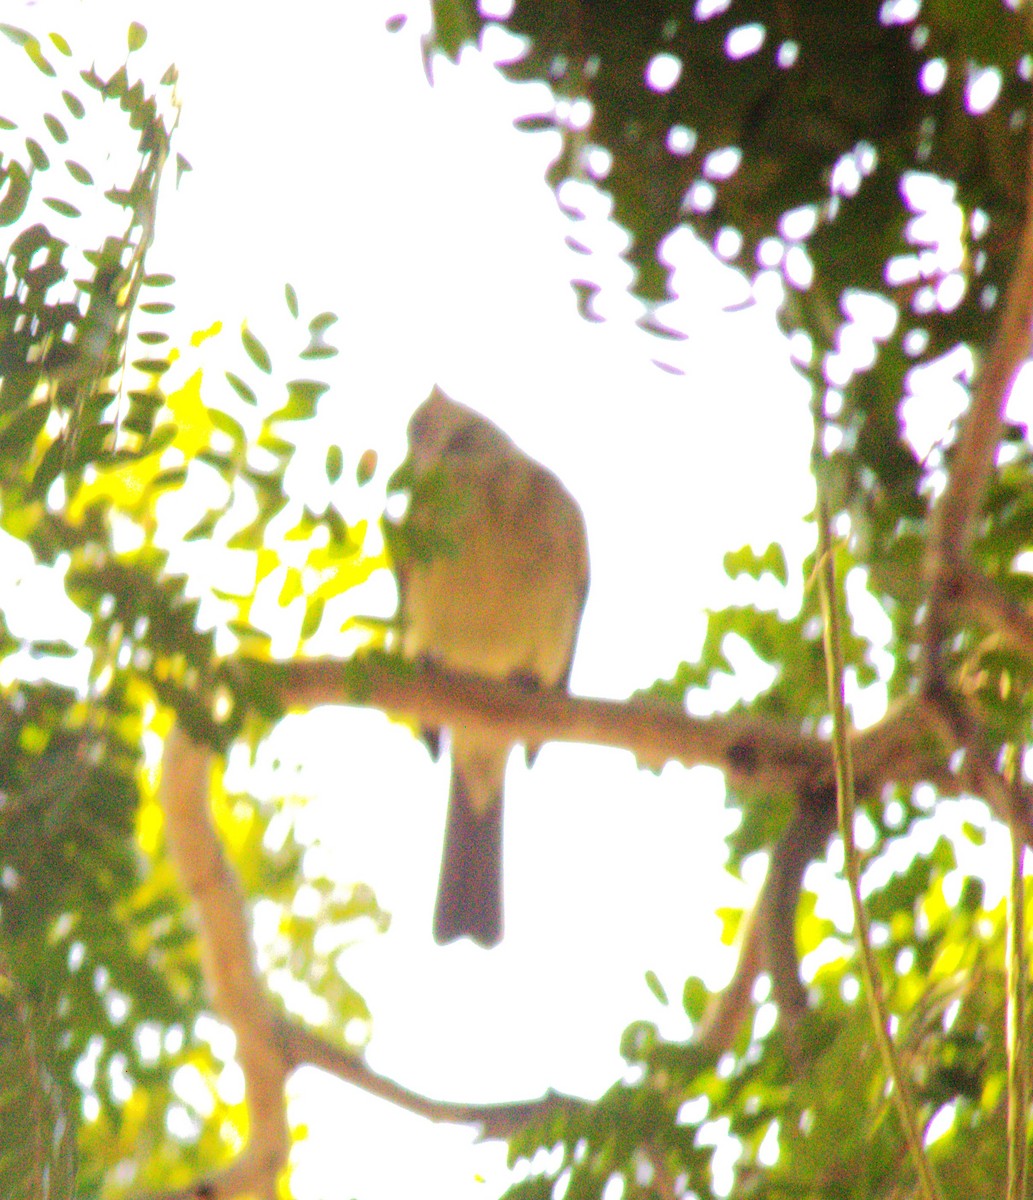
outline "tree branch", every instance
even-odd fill
[[[1029,356],[1033,329],[1033,134],[1027,150],[1027,210],[1016,261],[1004,299],[1002,315],[996,335],[977,379],[972,402],[961,428],[947,484],[934,509],[929,550],[935,572],[939,563],[953,555],[964,556],[969,548],[1002,429],[1004,410],[1017,374]]]
[[[276,1180],[286,1163],[291,1144],[283,1089],[290,1069],[279,1038],[280,1024],[274,1008],[261,983],[252,955],[244,897],[235,873],[225,857],[210,815],[209,796],[212,751],[194,742],[177,725],[169,733],[163,758],[160,797],[166,817],[169,846],[178,870],[195,907],[204,975],[215,1011],[234,1031],[237,1038],[237,1057],[245,1078],[245,1093],[250,1125],[248,1146],[242,1155],[222,1172],[189,1188],[157,1193],[161,1200],[189,1200],[193,1197],[222,1200],[250,1192],[264,1200],[277,1200]]]
[[[486,1104],[472,1104],[435,1100],[415,1092],[373,1071],[359,1055],[353,1054],[328,1041],[313,1031],[286,1018],[281,1018],[281,1039],[293,1068],[305,1065],[315,1066],[382,1099],[432,1121],[478,1125],[482,1137],[505,1138],[524,1128],[529,1121],[543,1119],[557,1113],[570,1113],[583,1109],[588,1102],[578,1098],[552,1091],[535,1100]]]
[[[708,765],[722,770],[731,788],[748,795],[782,791],[799,792],[832,784],[833,766],[829,742],[781,720],[744,714],[693,717],[675,706],[642,699],[616,701],[571,696],[558,691],[532,691],[514,682],[491,680],[380,654],[370,654],[344,662],[334,659],[301,660],[276,666],[271,689],[285,708],[307,710],[322,704],[364,705],[393,714],[406,713],[426,726],[484,725],[515,740],[538,744],[549,740],[610,746],[629,750],[641,765],[657,769],[670,760],[687,766]],[[907,785],[930,780],[949,788],[951,778],[943,757],[925,735],[922,707],[909,699],[892,708],[879,723],[853,735],[859,791],[873,791],[892,779]]]

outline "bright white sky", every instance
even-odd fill
[[[498,421],[528,451],[555,469],[583,505],[589,532],[593,579],[571,683],[577,693],[622,698],[698,654],[704,609],[747,598],[778,604],[777,590],[733,587],[720,570],[725,550],[782,539],[796,563],[811,545],[808,397],[775,330],[770,298],[742,313],[721,311],[745,297],[744,283],[684,236],[672,246],[681,298],[666,318],[691,333],[679,346],[636,331],[626,268],[615,258],[624,236],[599,215],[573,232],[542,179],[554,140],[515,133],[511,118],[535,108],[534,92],[507,84],[484,57],[468,53],[459,69],[439,60],[431,91],[420,64],[420,16],[395,36],[383,28],[393,6],[296,0],[290,5],[39,0],[28,8],[6,2],[37,29],[57,29],[104,69],[120,59],[128,20],[140,20],[151,34],[139,65],[180,66],[183,115],[177,147],[194,165],[177,194],[166,190],[150,269],[177,275],[176,302],[189,331],[221,319],[232,334],[244,317],[286,367],[295,347],[276,342],[285,320],[283,283],[296,286],[305,316],[329,308],[342,318],[328,336],[342,354],[313,373],[332,382],[320,438],[338,438],[351,465],[365,446],[377,447],[383,464],[364,506],[378,512],[385,477],[403,454],[406,417],[435,384]],[[307,816],[341,875],[368,881],[394,917],[390,932],[351,951],[350,978],[374,1011],[371,1065],[429,1096],[475,1101],[533,1097],[550,1087],[596,1097],[621,1073],[618,1038],[631,1019],[652,1018],[672,1037],[689,1032],[679,1004],[684,977],[698,972],[716,986],[731,971],[732,954],[719,946],[716,905],[747,903],[752,892],[721,872],[728,816],[718,773],[670,766],[658,777],[638,771],[627,752],[547,745],[531,773],[514,756],[507,782],[505,943],[489,954],[468,944],[436,948],[429,930],[449,774],[403,729],[375,712],[326,710],[287,723],[269,751],[302,772],[290,786],[313,795]],[[310,1127],[297,1153],[300,1200],[493,1199],[506,1184],[503,1146],[473,1146],[469,1130],[437,1127],[312,1073],[295,1080],[291,1118]],[[606,324],[590,326],[577,315],[568,281],[587,267],[562,244],[566,231],[595,246]],[[355,602],[356,611],[393,611],[393,584],[381,579]],[[656,970],[673,1001],[663,1010],[643,983],[646,969]],[[650,364],[658,356],[686,372],[673,377]],[[260,771],[248,786],[276,789]]]

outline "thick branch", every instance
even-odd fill
[[[159,1194],[164,1198],[203,1196],[217,1200],[249,1193],[270,1200],[276,1199],[276,1180],[287,1161],[290,1143],[283,1088],[290,1069],[279,1040],[279,1023],[271,1001],[262,986],[251,952],[244,897],[233,869],[226,860],[210,815],[209,796],[212,751],[192,741],[178,726],[173,728],[165,745],[160,793],[166,817],[169,844],[180,875],[196,909],[205,979],[216,1011],[230,1026],[237,1036],[237,1057],[243,1072],[250,1125],[248,1148],[234,1163],[199,1187]]]
[[[305,710],[324,704],[366,705],[391,713],[407,713],[427,726],[483,725],[520,741],[538,743],[555,740],[626,748],[643,764],[654,768],[675,760],[687,766],[710,765],[722,770],[733,789],[748,794],[803,790],[830,784],[833,770],[829,743],[818,736],[804,734],[789,723],[745,714],[693,717],[674,706],[638,699],[623,702],[570,696],[556,691],[531,691],[513,683],[408,663],[383,655],[371,655],[344,663],[334,659],[303,660],[282,665],[273,685],[284,707]],[[854,735],[854,751],[859,789],[874,790],[891,779],[906,784],[931,780],[950,786],[943,759],[926,737],[922,711],[918,705],[907,701],[892,709],[880,723]]]
[[[934,690],[940,686],[940,649],[948,633],[948,608],[958,597],[958,576],[965,573],[973,533],[1000,438],[1006,404],[1019,371],[1029,356],[1033,323],[1033,173],[1033,166],[1027,166],[1027,210],[1016,262],[1004,300],[1000,325],[976,382],[972,402],[961,427],[948,481],[933,511],[925,563],[928,582],[927,609],[924,627],[924,688]],[[1028,152],[1033,156],[1033,131]]]
[[[1015,265],[1004,299],[1000,324],[976,383],[971,406],[963,422],[948,481],[934,512],[930,552],[935,556],[964,555],[968,550],[1001,433],[1004,410],[1016,376],[1030,354],[1033,321],[1033,157],[1027,166],[1027,210]],[[1033,156],[1033,134],[1028,153]]]

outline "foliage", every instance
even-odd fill
[[[912,696],[923,687],[922,619],[931,509],[955,463],[952,436],[923,448],[909,425],[929,379],[938,379],[940,408],[954,388],[958,411],[995,338],[1029,206],[1028,133],[1033,44],[1025,11],[991,0],[976,5],[865,3],[837,7],[740,1],[693,4],[672,0],[633,6],[589,0],[542,6],[519,0],[495,22],[522,40],[503,70],[515,80],[549,84],[553,108],[526,114],[526,128],[558,130],[562,145],[549,177],[576,226],[579,187],[603,190],[629,236],[634,292],[647,304],[646,326],[662,325],[671,272],[664,239],[686,226],[753,282],[776,275],[785,291],[778,317],[813,396],[816,472],[834,512],[850,519],[839,572],[855,569],[891,620],[889,698]],[[807,1067],[803,1076],[766,1000],[728,1054],[709,1062],[696,1046],[670,1045],[647,1026],[630,1030],[624,1047],[635,1082],[618,1084],[598,1106],[516,1139],[513,1154],[531,1160],[540,1148],[560,1147],[545,1175],[532,1173],[512,1194],[594,1196],[616,1175],[627,1195],[693,1194],[894,1196],[911,1190],[848,948],[812,915],[815,897],[804,890],[797,919],[796,944],[816,1003],[804,1021]],[[983,912],[977,890],[964,884],[960,906],[945,899],[959,885],[944,844],[869,895],[880,957],[923,1122],[942,1114],[933,1152],[949,1195],[1003,1188],[1003,911]],[[665,703],[679,703],[731,668],[724,650],[728,637],[740,637],[777,672],[771,688],[743,708],[813,730],[827,713],[816,596],[809,593],[795,618],[745,606],[712,613],[701,657],[651,689]],[[1026,428],[1010,425],[987,487],[972,557],[1007,597],[1027,606],[1031,588],[1019,556],[1028,549],[1033,460]],[[992,756],[1010,740],[1029,742],[1029,662],[973,624],[961,624],[945,651],[945,670],[978,705]],[[865,877],[875,877],[923,817],[928,797],[899,789],[865,798],[875,838]],[[747,796],[729,788],[729,802],[743,811],[732,860],[778,841],[795,798]],[[490,23],[471,0],[436,0],[434,49],[453,58]],[[775,545],[759,557],[744,549],[726,560],[730,573],[785,575],[782,550]],[[845,646],[845,662],[860,681],[874,679],[871,648],[855,635]],[[699,1023],[709,999],[701,981],[689,981],[684,1008]],[[590,258],[578,293],[594,289]],[[727,1137],[738,1153],[731,1184]]]
[[[89,624],[81,688],[38,681],[77,648],[65,643],[25,645],[0,623],[0,655],[20,678],[0,695],[0,1186],[3,1195],[100,1195],[111,1184],[182,1183],[230,1158],[244,1140],[247,1114],[218,1091],[224,1064],[204,1015],[199,948],[166,852],[151,750],[172,720],[219,749],[254,745],[278,717],[262,598],[295,618],[295,656],[314,643],[335,600],[383,563],[328,497],[345,469],[345,449],[331,445],[317,480],[297,470],[296,453],[328,390],[308,373],[331,354],[332,312],[305,319],[295,289],[286,288],[287,334],[274,338],[244,325],[237,346],[218,325],[173,348],[163,327],[172,275],[147,269],[157,198],[175,124],[173,68],[153,90],[128,65],[146,32],[132,25],[126,65],[107,78],[74,69],[72,47],[4,25],[3,55],[20,55],[45,80],[42,115],[0,121],[0,226],[10,232],[0,270],[0,524],[42,563],[66,566],[66,592]],[[1028,210],[1028,96],[1033,57],[1025,14],[995,1],[818,5],[567,0],[546,6],[518,0],[503,23],[525,41],[508,74],[549,83],[557,104],[524,122],[563,135],[551,178],[576,221],[570,184],[608,190],[654,327],[669,289],[663,239],[685,225],[754,282],[775,273],[785,291],[779,317],[813,393],[816,472],[849,536],[836,552],[840,574],[855,571],[891,619],[889,699],[913,696],[920,687],[922,579],[934,502],[955,462],[949,441],[918,451],[907,425],[925,370],[965,388],[990,351]],[[812,1003],[793,1029],[764,978],[730,1047],[672,1043],[644,1023],[625,1033],[626,1076],[597,1103],[540,1109],[510,1141],[527,1168],[513,1196],[597,1197],[616,1178],[627,1195],[896,1196],[912,1187],[848,944],[805,886],[795,904],[795,945]],[[948,1196],[1004,1190],[1004,918],[960,872],[949,840],[915,854],[933,794],[896,785],[861,796],[871,831],[866,900],[906,1068]],[[260,803],[215,783],[215,820],[248,895],[267,905],[279,937],[264,966],[277,988],[298,987],[329,1029],[370,1018],[337,957],[359,923],[385,920],[368,888],[342,889],[301,854],[290,797]],[[728,638],[740,638],[776,672],[772,686],[736,713],[815,734],[828,713],[817,599],[810,588],[795,616],[748,604],[711,613],[701,656],[642,695],[678,709],[731,669]],[[945,653],[944,671],[977,710],[992,753],[1029,737],[1028,660],[971,622],[960,624]],[[1029,546],[1033,462],[1025,429],[1009,426],[985,497],[973,560],[1017,604],[1029,605],[1031,584],[1016,563]],[[731,863],[783,844],[798,808],[816,797],[729,787],[728,803],[741,812]],[[183,542],[214,549],[210,594],[223,605],[213,631],[185,577],[172,573],[162,529],[173,504]],[[472,0],[437,0],[436,46],[454,57],[486,24]],[[117,106],[115,179],[70,148],[77,125],[93,125]],[[731,552],[727,573],[789,584],[784,550]],[[877,679],[872,648],[845,619],[844,663],[862,685]],[[700,1028],[715,997],[693,977],[681,1004]],[[199,1080],[212,1102],[207,1120],[184,1096],[183,1077]],[[301,365],[281,371],[268,348],[293,339]],[[333,946],[316,936],[323,925],[345,930]],[[303,917],[290,904],[301,885],[310,901]]]
[[[251,704],[253,740],[261,730],[264,693],[218,666],[213,635],[197,631],[198,601],[167,568],[168,549],[156,541],[161,497],[175,496],[197,517],[186,539],[220,539],[227,549],[250,554],[258,585],[289,557],[269,547],[295,547],[278,596],[284,606],[302,594],[302,572],[323,580],[305,594],[300,639],[315,634],[327,600],[373,569],[361,553],[363,528],[349,529],[332,506],[319,513],[289,502],[283,481],[295,448],[280,432],[312,417],[326,384],[304,377],[286,380],[284,401],[271,407],[247,380],[251,372],[272,373],[271,357],[253,330],[240,331],[241,362],[212,387],[200,366],[167,394],[161,383],[183,356],[160,329],[173,276],[147,270],[158,190],[176,120],[171,67],[153,94],[123,66],[106,80],[91,70],[58,72],[47,55],[75,56],[57,33],[46,48],[22,29],[2,28],[49,82],[45,89],[75,120],[101,128],[101,106],[116,104],[124,117],[112,144],[91,151],[119,162],[124,172],[101,193],[101,168],[67,159],[60,182],[48,179],[70,140],[66,121],[47,110],[31,133],[3,118],[0,219],[11,235],[0,273],[0,524],[45,564],[64,563],[67,594],[89,619],[88,668],[80,690],[20,681],[0,699],[0,1042],[0,1192],[13,1198],[102,1194],[116,1166],[124,1184],[188,1179],[225,1158],[246,1130],[243,1106],[219,1099],[218,1080],[225,1068],[206,1029],[197,942],[168,856],[146,739],[168,728],[162,705],[172,705],[182,722],[225,746],[240,732]],[[292,949],[269,960],[273,980],[297,979],[317,1005],[345,1022],[368,1020],[365,1004],[333,966],[342,947],[316,944],[316,930],[384,919],[368,889],[346,889],[302,861],[289,802],[223,795],[216,798],[222,828],[250,891],[263,897]],[[268,636],[249,622],[256,583],[221,593],[231,614],[225,626],[252,657],[268,657]],[[43,667],[78,653],[68,641],[27,644],[2,627],[2,655]],[[324,338],[335,317],[324,312],[308,322],[299,357],[305,366],[337,353]],[[184,1070],[200,1080],[216,1105],[207,1125],[176,1083]],[[225,503],[206,510],[196,477],[204,471],[222,481]],[[303,881],[313,900],[304,919],[291,911],[291,899]],[[103,231],[93,249],[77,231],[86,226]],[[255,512],[247,524],[230,524],[247,503]],[[146,33],[134,24],[128,50],[138,49]],[[286,289],[291,320],[299,319],[298,299]],[[218,695],[225,701],[220,725],[210,716]],[[285,512],[292,523],[270,534],[270,524]],[[279,850],[265,847],[275,817]],[[195,336],[195,349],[220,331]]]

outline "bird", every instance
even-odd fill
[[[395,538],[402,652],[406,657],[494,679],[514,679],[528,686],[566,690],[587,593],[589,566],[585,521],[578,503],[553,473],[521,450],[496,424],[435,387],[408,422],[408,456],[399,477],[409,488],[409,503]],[[435,941],[444,945],[466,936],[486,949],[497,945],[503,933],[502,843],[504,775],[512,746],[509,739],[481,726],[468,728],[459,722],[450,729],[451,783],[433,929]],[[425,730],[429,745],[437,752],[439,730]],[[538,748],[528,747],[529,762]]]

